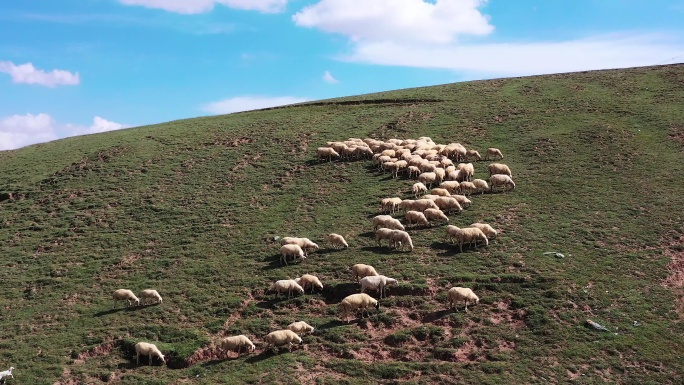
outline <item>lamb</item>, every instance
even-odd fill
[[[300,294],[304,294],[304,290],[295,280],[289,279],[284,280],[280,280],[276,281],[270,286],[269,291],[275,291],[278,299],[279,297],[279,293],[287,291],[288,295],[288,299],[292,297],[292,292],[295,291]]]
[[[339,153],[334,150],[333,148],[327,147],[319,147],[317,150],[317,155],[319,160],[327,158],[331,163],[333,158],[338,158],[340,157]]]
[[[449,308],[453,307],[457,312],[457,303],[461,301],[465,301],[465,311],[468,311],[467,307],[469,303],[479,304],[479,298],[470,288],[458,287],[453,287],[448,290],[447,296],[448,298]]]
[[[476,160],[474,161],[481,160],[481,157],[478,151],[474,150],[467,150],[465,155],[465,159],[468,160],[474,160],[472,159]]]
[[[473,223],[469,226],[478,228],[486,235],[488,239],[492,239],[496,238],[497,234],[497,230],[492,227],[491,225],[485,223],[481,223],[477,222],[479,223]]]
[[[8,368],[10,369],[0,372],[0,382],[1,380],[3,384],[4,383],[6,377],[11,377],[13,380],[14,378],[12,373],[15,368],[13,367]]]
[[[462,229],[452,225],[448,225],[446,229],[446,239],[454,239],[458,242],[459,246],[460,252],[463,252],[463,244],[475,243],[476,249],[478,241],[483,240],[485,245],[488,245],[488,240],[485,234],[480,229],[475,227],[465,228]]]
[[[378,243],[378,246],[381,246],[381,240],[385,239],[390,241],[391,244],[391,233],[392,229],[386,228],[379,228],[379,229],[375,231],[376,239]]]
[[[297,321],[292,323],[286,328],[300,335],[301,335],[308,333],[314,334],[314,327],[310,326],[310,325],[303,321]]]
[[[373,218],[372,217],[373,231],[380,227],[384,227],[386,228],[404,230],[404,226],[400,222],[400,221],[388,215],[379,215]]]
[[[418,176],[418,180],[422,183],[428,185],[431,189],[433,182],[434,184],[438,176],[433,172],[424,172]]]
[[[499,163],[491,163],[488,167],[488,169],[490,176],[497,174],[502,174],[507,175],[512,178],[512,174],[510,169],[507,165]]]
[[[390,198],[382,198],[381,201],[381,211],[384,212],[394,213],[402,202],[402,199],[398,197],[392,197]]]
[[[383,275],[376,276],[371,276],[365,277],[359,281],[361,286],[361,293],[363,293],[367,290],[378,290],[380,293],[380,299],[387,295],[385,293],[387,286],[394,286],[398,284],[398,281],[395,279],[387,277]]]
[[[140,355],[148,355],[149,359],[149,364],[152,365],[152,357],[155,356],[159,358],[164,364],[166,363],[164,356],[158,348],[154,344],[143,342],[138,342],[135,346],[136,355],[137,361],[138,366],[139,364],[139,359]]]
[[[351,267],[351,271],[352,279],[358,282],[360,278],[363,278],[369,276],[375,276],[379,275],[373,267],[369,265],[363,264],[356,264]]]
[[[223,338],[219,341],[220,348],[226,352],[231,351],[235,351],[237,348],[238,358],[243,347],[246,347],[247,352],[252,352],[255,350],[255,346],[252,342],[247,336],[243,335],[238,335],[236,336],[231,336]]]
[[[351,312],[353,314],[360,310],[361,310],[363,318],[363,313],[368,311],[367,308],[372,306],[376,308],[377,311],[379,311],[379,302],[368,295],[369,294],[362,293],[350,295],[344,298],[339,305],[339,310],[342,315],[347,315]],[[349,323],[351,319],[347,318],[347,323]]]
[[[433,188],[431,191],[432,194],[442,196],[449,196],[451,195],[449,191],[447,189],[443,188]],[[442,182],[445,183],[450,183],[448,182]]]
[[[485,180],[481,179],[473,179],[471,183],[475,186],[475,191],[479,191],[482,195],[485,191],[489,191],[489,186]]]
[[[116,307],[116,302],[127,300],[127,307],[131,306],[133,302],[136,306],[140,306],[140,301],[131,290],[125,289],[117,289],[113,294],[113,298],[115,302],[113,307]]]
[[[148,299],[150,303],[157,303],[161,304],[162,302],[162,298],[159,293],[155,290],[151,289],[147,289],[142,291],[140,297],[142,300],[142,304],[144,305],[148,304]]]
[[[410,236],[407,232],[400,230],[392,230],[390,236],[391,243],[395,245],[400,245],[397,247],[403,250],[405,245],[409,245],[410,251],[413,251],[414,247]]]
[[[428,226],[428,221],[424,214],[422,212],[418,211],[407,211],[405,215],[405,219],[407,224],[409,227],[414,223],[418,225],[421,225]]]
[[[485,156],[485,160],[488,160],[490,156],[495,157],[500,159],[504,159],[503,158],[502,152],[499,149],[495,148],[487,148],[487,151]]]
[[[477,190],[477,189],[474,183],[466,181],[459,183],[459,192],[467,196],[471,194]]]
[[[447,222],[448,223],[449,222],[449,218],[439,209],[426,209],[423,213],[426,218],[428,221],[433,220],[443,220]]]
[[[427,192],[427,188],[423,183],[419,182],[413,184],[412,189],[413,192],[415,197],[417,198],[419,195],[424,194]]]
[[[290,352],[292,351],[293,341],[301,345],[303,341],[294,331],[287,329],[280,330],[274,331],[265,336],[264,339],[268,347],[278,347],[287,344]]]
[[[331,233],[326,236],[327,243],[335,248],[339,247],[344,248],[345,248],[349,247],[347,242],[346,241],[343,236],[335,233]]]
[[[503,187],[504,192],[510,189],[512,192],[515,188],[515,184],[511,177],[507,175],[501,174],[495,174],[490,177],[490,191],[494,191],[495,187]]]
[[[323,285],[319,279],[315,275],[305,274],[300,277],[293,280],[298,284],[305,290],[310,286],[312,294],[315,288],[323,289]]]
[[[290,256],[298,257],[303,260],[306,259],[304,252],[300,246],[296,244],[286,244],[281,246],[280,250],[281,258],[281,266],[283,263],[287,266],[287,257]]]

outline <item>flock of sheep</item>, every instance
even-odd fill
[[[326,146],[317,149],[318,159],[331,161],[335,160],[370,159],[376,163],[378,168],[391,173],[393,179],[404,173],[408,178],[417,178],[410,191],[416,199],[405,199],[394,197],[381,199],[380,214],[370,219],[378,246],[386,239],[390,248],[413,251],[414,247],[410,234],[406,231],[406,227],[429,226],[435,222],[450,223],[447,214],[459,213],[472,205],[470,195],[500,189],[512,191],[515,187],[509,167],[500,163],[492,163],[488,166],[489,183],[482,179],[474,179],[475,168],[472,163],[452,163],[482,160],[480,154],[474,150],[468,150],[458,142],[444,145],[434,143],[428,136],[413,140],[391,139],[387,141],[352,138],[343,142],[328,142]],[[351,278],[360,284],[360,293],[347,296],[339,304],[339,314],[350,323],[350,317],[360,313],[362,317],[373,308],[379,311],[380,303],[365,291],[378,291],[380,300],[385,296],[386,288],[397,284],[398,280],[379,274],[372,266],[360,263],[351,266]],[[465,228],[447,224],[445,240],[458,243],[461,252],[464,244],[485,245],[498,233],[491,225],[484,223],[475,223]],[[291,351],[293,344],[303,344],[301,335],[314,332],[314,328],[302,320],[291,324],[285,329],[273,331],[263,338],[267,348],[285,346]],[[289,261],[305,260],[308,253],[318,250],[319,246],[308,238],[285,237],[280,240],[280,263],[287,265]],[[304,294],[307,290],[324,289],[320,278],[310,274],[305,274],[298,278],[275,281],[268,290],[277,294],[287,293],[288,298],[296,294]],[[470,288],[452,287],[447,292],[449,307],[456,309],[458,304],[464,303],[466,313],[470,304],[479,304],[479,298]],[[253,352],[256,346],[245,334],[221,338],[217,345],[224,351]],[[139,342],[135,346],[138,365],[141,354],[148,357],[151,365],[153,356],[165,363],[164,355],[154,344]],[[119,289],[112,294],[115,301],[127,301],[127,306],[141,305],[141,300],[131,290]],[[331,232],[325,239],[330,248],[344,248],[349,246],[343,236]],[[142,305],[151,301],[161,303],[162,299],[157,291],[149,289],[141,292]],[[504,159],[501,150],[488,147],[485,158]],[[402,211],[405,225],[392,215]]]

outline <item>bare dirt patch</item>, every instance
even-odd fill
[[[670,262],[668,266],[668,272],[669,274],[662,284],[666,287],[673,291],[677,298],[676,300],[675,307],[680,319],[684,319],[684,235],[680,235],[678,240],[670,242],[665,248],[663,252],[664,255],[670,258]]]

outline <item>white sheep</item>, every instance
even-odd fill
[[[426,193],[428,189],[427,188],[422,182],[416,182],[418,183],[414,183],[412,187],[412,193],[413,191],[415,197],[417,198],[418,196]]]
[[[414,248],[410,235],[406,232],[401,230],[392,230],[390,236],[391,243],[397,248],[403,250],[407,244],[411,252]]]
[[[376,241],[377,239],[378,246],[381,246],[381,241],[384,240],[389,240],[391,244],[391,233],[392,229],[386,228],[379,228],[379,229],[375,231]]]
[[[472,183],[475,188],[475,191],[479,191],[482,195],[485,191],[489,191],[489,186],[485,180],[481,179],[473,179],[471,183]]]
[[[281,245],[291,244],[295,244],[300,246],[304,252],[304,256],[308,255],[308,251],[312,250],[314,251],[319,249],[319,246],[308,238],[290,237],[283,237],[280,242]]]
[[[155,356],[159,358],[165,365],[166,362],[164,356],[158,348],[154,344],[143,342],[138,342],[135,346],[136,355],[137,361],[138,366],[139,362],[140,355],[147,355],[149,358],[149,365],[153,364],[152,363],[152,357]]]
[[[127,307],[131,306],[133,302],[136,306],[140,306],[140,301],[131,290],[125,289],[118,289],[113,293],[114,305],[115,308],[118,301],[127,301]]]
[[[431,191],[432,194],[442,196],[451,196],[450,191],[444,188],[439,188],[439,187],[437,188],[433,188]],[[449,183],[447,182],[442,182],[445,183]]]
[[[478,228],[486,235],[488,239],[492,239],[496,238],[497,234],[497,230],[495,229],[490,225],[485,223],[481,223],[477,222],[478,223],[473,223],[469,226],[472,227],[476,227]]]
[[[481,157],[478,151],[474,150],[467,150],[465,156],[465,160],[474,160],[476,161],[481,159]]]
[[[485,156],[485,160],[488,160],[490,156],[495,157],[500,159],[504,159],[503,158],[502,152],[499,149],[495,148],[487,148],[487,151]]]
[[[340,302],[339,306],[339,310],[342,315],[349,315],[349,313],[355,314],[357,311],[361,310],[363,318],[363,312],[367,312],[369,307],[375,307],[378,312],[379,310],[379,302],[367,294],[363,293],[358,294],[353,294],[346,297]],[[350,320],[347,316],[347,321],[349,324]]]
[[[426,209],[423,213],[425,217],[428,221],[435,220],[443,220],[447,222],[448,223],[449,222],[449,218],[439,209]]]
[[[13,367],[8,368],[10,369],[0,372],[0,380],[3,384],[5,382],[5,378],[8,377],[12,377],[10,378],[14,379],[12,372],[16,369]]]
[[[381,201],[381,211],[383,212],[394,213],[398,208],[402,201],[402,199],[398,197],[393,197],[389,198],[382,198]]]
[[[514,191],[515,187],[515,184],[511,177],[507,175],[503,174],[495,174],[490,177],[490,191],[494,191],[495,188],[502,187],[504,192],[508,190]]]
[[[474,175],[474,166],[472,163],[468,163],[463,166],[460,170],[465,173],[465,177],[467,181],[471,181]]]
[[[383,275],[379,275],[377,276],[369,276],[365,277],[359,281],[361,288],[361,293],[365,293],[366,290],[378,290],[380,293],[380,299],[386,296],[385,292],[387,286],[394,286],[398,284],[398,281],[395,279],[387,277]]]
[[[408,168],[408,173],[409,177],[417,177],[421,172],[421,170],[416,166],[410,165]]]
[[[471,206],[472,205],[472,201],[465,196],[463,195],[455,194],[451,196],[452,198],[456,199],[461,206],[463,208],[467,208]]]
[[[456,211],[457,214],[463,211],[463,209],[457,199],[453,197],[442,197],[440,196],[433,201],[439,210],[450,212]]]
[[[291,297],[294,290],[300,294],[304,294],[304,290],[295,280],[289,279],[284,280],[280,280],[276,281],[269,287],[269,291],[275,291],[278,298],[281,292],[288,292],[288,299]]]
[[[433,172],[423,172],[425,173],[421,173],[418,177],[418,180],[422,183],[429,186],[431,189],[433,182],[434,184],[437,179],[437,175]]]
[[[292,256],[296,259],[298,256],[301,260],[306,259],[304,252],[300,246],[296,244],[286,244],[281,246],[280,250],[281,258],[281,266],[283,263],[287,266],[287,257]]]
[[[415,211],[419,211],[421,212],[428,208],[439,208],[437,204],[433,200],[429,199],[420,199],[416,200],[412,203],[410,208]]]
[[[457,312],[457,303],[461,301],[465,301],[465,311],[468,311],[467,307],[469,303],[479,304],[479,298],[470,288],[458,287],[453,287],[448,290],[447,296],[448,298],[449,308],[453,307]]]
[[[403,226],[400,221],[388,215],[379,215],[372,218],[373,230],[379,229],[377,228],[382,227],[393,229],[405,230]]]
[[[300,277],[295,279],[294,281],[301,286],[305,291],[310,286],[312,294],[315,288],[323,289],[323,285],[320,280],[315,275],[305,274]]]
[[[363,278],[369,276],[375,276],[379,275],[373,266],[368,265],[364,264],[355,264],[350,268],[352,279],[358,282],[360,278]]]
[[[507,175],[512,178],[512,174],[510,169],[506,164],[498,163],[492,163],[488,165],[489,176],[490,175],[491,176],[497,174],[502,174]]]
[[[327,147],[321,147],[317,149],[317,155],[319,160],[324,159],[328,159],[331,163],[333,158],[338,158],[340,157],[339,153],[334,150],[333,148]]]
[[[459,183],[459,192],[462,194],[467,195],[465,196],[470,195],[474,192],[476,192],[477,188],[475,184],[471,182],[467,181],[466,181]]]
[[[454,193],[458,191],[459,183],[458,181],[452,180],[449,180],[442,182],[438,187],[445,190],[450,194]]]
[[[409,227],[413,224],[427,226],[429,224],[427,219],[423,213],[419,211],[407,211],[405,215],[405,220],[407,224]]]
[[[288,346],[288,350],[292,351],[293,342],[295,342],[302,345],[303,341],[296,333],[291,330],[287,329],[280,330],[274,331],[265,336],[264,339],[268,347],[278,347],[287,344]]]
[[[287,328],[292,331],[298,334],[298,335],[302,335],[308,333],[314,334],[314,327],[310,326],[310,325],[303,321],[297,321],[292,323],[287,327]]]
[[[435,168],[434,173],[436,176],[435,181],[441,183],[446,177],[446,171],[442,168]]]
[[[244,346],[248,352],[252,352],[255,350],[255,346],[252,342],[247,336],[243,335],[238,335],[236,336],[231,336],[222,338],[219,342],[219,347],[227,353],[229,351],[233,351],[237,350],[238,357],[241,351]]]
[[[486,247],[488,244],[488,240],[485,234],[478,227],[460,228],[452,225],[448,225],[446,229],[446,239],[455,239],[459,245],[459,248],[462,253],[463,249],[463,244],[469,244],[474,243],[476,249],[479,241],[483,241]]]
[[[151,289],[146,289],[141,292],[140,298],[142,299],[142,303],[143,305],[147,305],[149,299],[149,303],[157,303],[161,304],[162,302],[162,298],[159,293],[155,290]]]
[[[331,233],[326,236],[326,240],[329,245],[335,248],[339,247],[344,248],[345,248],[349,247],[347,242],[346,241],[343,236],[335,233]]]

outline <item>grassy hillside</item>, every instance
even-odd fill
[[[247,113],[191,119],[35,145],[15,151],[0,152],[0,371],[14,365],[17,384],[125,383],[374,383],[385,381],[497,384],[562,382],[572,379],[577,383],[669,384],[684,372],[681,293],[664,286],[671,257],[683,258],[684,156],[680,139],[684,133],[684,65],[666,66],[472,82],[389,92]],[[394,179],[375,170],[369,161],[318,163],[314,150],[326,142],[350,138],[415,138],[428,135],[437,143],[461,142],[468,148],[500,147],[518,185],[514,193],[477,195],[471,208],[450,220],[459,227],[483,220],[504,231],[486,248],[462,252],[443,242],[444,226],[410,231],[417,249],[410,253],[375,247],[368,218],[377,213],[379,197],[410,196],[411,179]],[[358,289],[347,272],[353,263],[368,263],[401,282],[381,304],[382,312],[358,323],[340,323],[336,303]],[[351,247],[342,251],[320,250],[302,263],[281,268],[271,236],[305,236],[317,241],[332,231],[345,235]],[[305,347],[276,355],[258,345],[264,335],[299,318],[317,327],[317,334],[304,337]],[[319,275],[326,286],[323,292],[279,300],[263,291],[276,279],[293,278],[305,273]],[[123,310],[121,303],[114,310],[111,294],[116,288],[157,288],[165,299],[162,305]],[[213,340],[241,332],[257,341],[257,354],[223,357],[212,348]],[[467,313],[446,310],[446,289],[459,285],[473,288],[482,300]],[[167,354],[168,367],[135,365],[134,342],[153,341]],[[601,332],[585,326],[590,318],[618,334]],[[487,162],[476,162],[476,177],[486,175]],[[542,254],[548,251],[562,252],[565,259]]]

